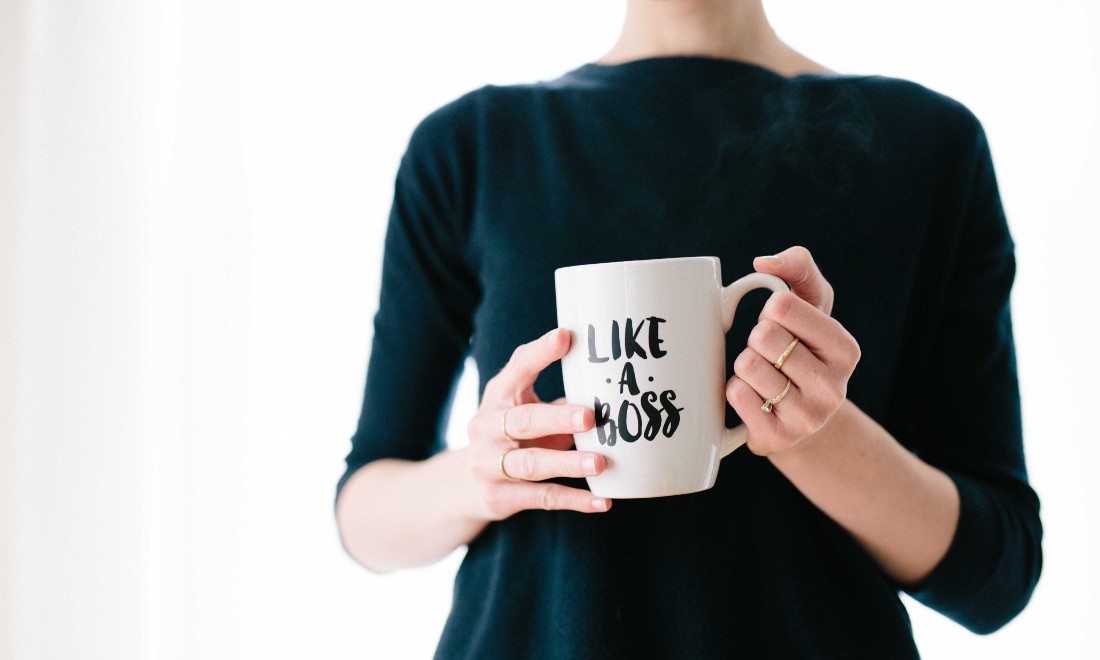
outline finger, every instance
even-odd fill
[[[838,362],[848,362],[855,342],[848,331],[836,320],[791,292],[775,292],[769,297],[760,314],[760,320],[769,319],[782,326],[795,336],[823,362],[831,366]]]
[[[571,334],[567,329],[555,328],[537,339],[518,346],[513,352],[509,360],[501,370],[486,383],[485,394],[492,400],[500,400],[511,405],[525,400],[524,394],[531,389],[538,376],[544,369],[567,353],[572,341]]]
[[[575,447],[576,442],[571,433],[556,433],[551,436],[546,436],[529,440],[518,440],[510,447],[540,447],[544,449],[552,449],[560,451],[571,449]]]
[[[792,378],[790,388],[780,401],[772,405],[771,412],[766,412],[760,408],[765,400],[779,396],[786,387],[789,376],[783,374],[752,348],[746,348],[735,360],[734,370],[738,377],[757,393],[759,398],[755,405],[755,413],[766,416],[773,416],[780,422],[774,429],[785,437],[803,438],[818,430],[816,406],[808,405],[807,394]]]
[[[821,273],[809,250],[802,246],[793,246],[774,255],[755,258],[753,263],[755,270],[778,276],[790,285],[791,291],[826,314],[830,314],[833,306],[834,294],[832,287]]]
[[[763,318],[751,329],[747,344],[774,364],[795,338],[793,334],[783,326],[769,318]],[[809,357],[813,357],[808,348],[796,343],[784,359],[783,370],[788,370],[796,363]]]
[[[507,483],[501,485],[499,497],[502,505],[513,511],[532,509],[557,510],[571,510],[588,513],[598,513],[607,511],[611,506],[611,499],[596,497],[588,490],[574,488],[554,483]]]
[[[728,381],[725,394],[727,400],[741,419],[749,429],[747,444],[752,452],[761,455],[766,454],[770,447],[761,445],[761,441],[765,441],[775,436],[778,421],[775,416],[764,412],[760,409],[763,400],[757,392],[740,377],[735,375]]]
[[[575,439],[572,433],[566,433],[538,438],[525,442],[525,446],[540,446],[552,449],[564,450],[571,449],[575,446]],[[553,400],[551,403],[557,405],[567,404],[567,397],[562,396]]]
[[[528,481],[538,481],[559,477],[572,477],[577,478],[598,475],[606,468],[606,458],[594,452],[566,451],[558,451],[547,449],[525,447],[508,451],[504,458],[504,471],[511,477]]]
[[[594,409],[585,406],[569,404],[528,403],[510,407],[500,411],[497,415],[502,421],[496,421],[496,435],[504,437],[505,430],[512,439],[521,440],[540,438],[545,436],[585,432],[594,425],[595,420]]]
[[[780,371],[789,377],[803,389],[811,389],[822,386],[822,380],[828,376],[829,368],[808,348],[799,341],[793,347],[785,359]],[[791,332],[771,319],[764,318],[751,331],[748,340],[748,347],[753,349],[767,360],[771,360],[772,369],[777,371],[774,364],[795,337]]]
[[[522,447],[540,447],[548,449],[561,451],[573,449],[575,445],[575,437],[571,434],[557,434],[539,438],[522,441]]]

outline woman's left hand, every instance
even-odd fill
[[[754,267],[757,271],[778,276],[790,285],[791,291],[773,293],[764,306],[757,324],[750,334],[747,347],[734,361],[734,375],[727,384],[726,398],[748,428],[747,445],[754,454],[767,455],[783,451],[801,442],[821,429],[845,401],[848,381],[860,357],[860,349],[855,339],[841,324],[830,316],[834,300],[833,288],[823,277],[806,247],[793,246],[772,257],[756,257]],[[791,390],[768,413],[761,409],[764,400],[779,395],[790,378]],[[778,370],[775,362],[796,336],[799,340]]]

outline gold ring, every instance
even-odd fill
[[[789,390],[791,385],[791,381],[788,377],[786,386],[780,394],[772,398],[765,400],[761,408],[764,412],[771,413],[772,411],[772,406],[778,403],[785,397]]]
[[[799,341],[799,337],[795,337],[778,358],[774,365],[776,369],[781,369],[785,361]]]
[[[506,417],[511,408],[507,408],[503,413],[501,419],[501,424],[503,436],[506,440],[510,441],[514,441],[515,439],[511,437],[508,433],[506,429]]]
[[[500,456],[498,464],[499,470],[503,477],[511,481],[516,481],[520,479],[511,476],[507,473],[504,467],[504,462],[506,454],[517,447],[510,447],[506,448]]]

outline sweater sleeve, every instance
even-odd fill
[[[443,106],[424,118],[413,131],[398,169],[384,243],[379,304],[373,319],[374,330],[361,409],[344,472],[336,486],[336,498],[351,475],[366,463],[385,457],[420,461],[445,448],[445,427],[456,382],[470,345],[473,312],[479,300],[479,285],[467,254],[466,230],[471,189],[462,182],[470,173],[469,132],[462,98]]]
[[[942,320],[932,342],[932,362],[917,394],[915,431],[924,460],[946,472],[958,488],[961,506],[957,528],[946,555],[923,583],[908,591],[912,597],[977,633],[986,634],[999,629],[1025,608],[1040,575],[1042,560],[1039,500],[1028,481],[1023,450],[1021,410],[1010,305],[1010,292],[1015,274],[1014,244],[1004,215],[985,131],[977,119],[967,111],[967,132],[970,148],[969,185],[962,211],[963,222],[958,253],[953,256]]]

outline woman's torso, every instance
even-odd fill
[[[863,358],[847,389],[849,398],[905,442],[907,384],[920,375],[926,342],[915,319],[935,316],[937,249],[957,230],[957,105],[913,83],[877,77],[809,76],[787,79],[752,64],[695,57],[670,57],[605,67],[587,64],[555,80],[526,85],[488,86],[464,96],[450,109],[469,117],[470,186],[469,253],[481,287],[471,346],[482,388],[517,347],[555,326],[554,269],[583,263],[696,255],[719,256],[725,283],[751,271],[752,258],[797,244],[807,246],[837,294],[833,314],[859,341]],[[607,514],[532,510],[490,525],[470,546],[456,581],[454,607],[440,641],[438,657],[846,657],[916,657],[908,619],[897,590],[849,535],[814,507],[765,459],[740,449],[723,462],[713,490],[670,498],[616,501]],[[728,375],[768,294],[759,290],[745,297],[726,341]],[[541,374],[534,389],[544,401],[563,396],[560,367],[556,363]],[[585,488],[583,479],[558,482]],[[727,407],[727,425],[739,421]]]

